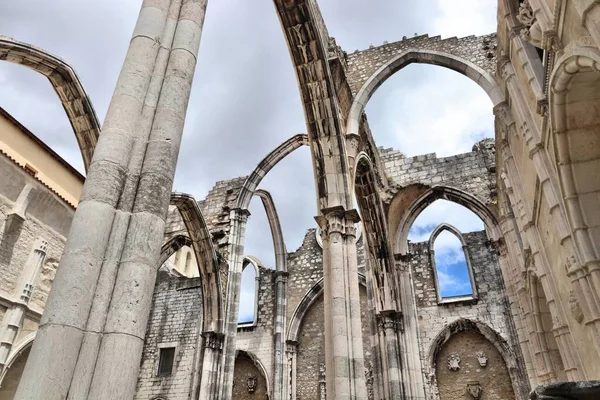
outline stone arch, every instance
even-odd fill
[[[256,369],[261,375],[264,380],[266,395],[267,400],[271,398],[271,386],[270,382],[269,375],[264,365],[256,355],[249,351],[236,349],[236,355],[235,353],[236,365],[240,357],[249,360],[256,368]],[[234,369],[234,375],[235,373],[235,367]]]
[[[572,236],[575,242],[582,265],[598,266],[600,257],[600,221],[596,217],[599,204],[597,198],[600,193],[600,179],[597,174],[600,164],[600,115],[598,111],[600,104],[600,52],[596,49],[579,47],[566,54],[558,60],[549,81],[550,90],[549,96],[550,116],[561,194],[563,198]]]
[[[392,257],[390,242],[387,228],[388,226],[383,206],[378,192],[377,181],[374,171],[373,164],[369,157],[363,153],[357,159],[355,170],[354,189],[361,213],[362,223],[368,251],[369,260],[367,264],[373,286],[373,296],[377,311],[400,309],[398,293],[397,281],[394,277],[394,261]]]
[[[378,88],[391,76],[403,68],[412,63],[430,64],[448,68],[465,75],[479,85],[489,96],[494,106],[504,101],[504,96],[500,87],[491,74],[475,64],[461,57],[438,51],[409,49],[403,52],[384,63],[362,86],[355,96],[347,118],[345,135],[359,135],[361,117],[369,100]]]
[[[431,233],[429,241],[429,252],[437,295],[438,303],[439,304],[451,301],[458,301],[476,299],[478,298],[477,291],[477,287],[471,262],[467,247],[462,233],[455,227],[447,223],[441,223]],[[434,249],[435,241],[440,234],[445,231],[447,231],[451,233],[460,241],[464,255],[472,292],[470,295],[464,295],[457,298],[444,299],[441,292],[435,257],[435,251]]]
[[[264,158],[247,178],[244,183],[239,193],[236,204],[236,208],[247,210],[251,199],[263,178],[266,176],[271,169],[287,156],[297,149],[308,144],[308,136],[305,134],[297,134],[292,137],[281,144]]]
[[[504,361],[510,377],[512,389],[517,398],[526,399],[528,390],[526,382],[522,382],[520,368],[518,364],[517,357],[506,340],[497,332],[482,321],[460,318],[445,326],[441,330],[432,341],[427,353],[427,362],[426,366],[429,376],[435,376],[438,355],[444,346],[455,334],[463,332],[473,332],[481,335],[491,343],[500,354]]]
[[[163,244],[160,258],[162,262],[166,261],[172,254],[184,245],[188,245],[193,248],[198,266],[202,287],[204,317],[203,322],[203,331],[222,332],[223,328],[222,292],[219,272],[220,268],[216,253],[212,242],[212,238],[205,221],[196,201],[192,196],[181,193],[171,193],[171,205],[176,206],[180,213],[189,237],[188,239],[183,235],[178,235],[170,239],[167,243]]]
[[[263,204],[268,220],[271,232],[275,254],[276,271],[287,272],[287,252],[279,218],[274,202],[270,193],[266,190],[258,189],[253,193],[260,198]]]
[[[324,292],[324,281],[321,277],[305,294],[296,308],[290,320],[287,336],[287,340],[290,341],[297,342],[302,322],[306,314],[310,308],[315,302]],[[358,276],[360,284],[366,288],[366,278],[364,274],[359,273]]]
[[[465,207],[477,215],[484,223],[492,240],[496,240],[502,237],[496,218],[489,208],[480,200],[473,195],[458,189],[447,186],[436,186],[429,188],[417,188],[422,192],[407,208],[403,213],[397,212],[395,218],[389,217],[390,230],[395,232],[394,252],[398,254],[407,254],[407,243],[409,231],[417,216],[428,206],[438,199],[442,199],[454,202]],[[395,198],[390,207],[390,213],[392,215],[394,206]]]
[[[23,338],[15,345],[8,358],[4,368],[0,374],[0,398],[12,398],[11,394],[14,396],[23,371],[22,370],[28,358],[31,347],[36,336],[36,332],[33,332]]]
[[[52,85],[60,100],[72,126],[83,158],[84,168],[88,170],[100,132],[100,124],[90,100],[73,68],[63,60],[43,50],[29,44],[21,42],[5,36],[0,36],[0,59],[25,66],[46,76]]]

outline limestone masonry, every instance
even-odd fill
[[[46,76],[59,96],[79,144],[87,173],[86,181],[63,160],[3,110],[0,119],[0,400],[225,400],[236,399],[309,400],[457,400],[600,399],[600,89],[600,2],[588,0],[498,0],[498,31],[487,35],[452,38],[417,36],[354,51],[344,51],[329,34],[315,0],[274,0],[299,84],[308,132],[291,137],[271,152],[246,176],[216,183],[203,201],[171,190],[208,0],[144,0],[103,127],[75,71],[67,62],[32,45],[0,35],[0,60],[20,64]],[[410,63],[423,63],[451,69],[475,81],[492,100],[496,137],[475,142],[471,152],[444,158],[429,154],[407,157],[399,150],[377,147],[364,112],[370,98],[389,77]],[[278,162],[303,145],[311,148],[317,198],[316,227],[309,227],[299,249],[286,249],[275,202],[260,182]],[[409,240],[410,228],[424,209],[440,198],[464,206],[483,221],[484,230],[465,233],[442,221],[422,243]],[[275,251],[275,265],[266,265],[243,249],[252,196],[258,196],[265,208]],[[457,242],[466,286],[462,293],[448,294],[447,265],[434,245],[445,234]],[[255,300],[252,319],[239,323],[242,274],[254,273]]]

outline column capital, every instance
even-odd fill
[[[321,210],[321,215],[314,217],[321,229],[322,234],[327,236],[332,233],[338,233],[345,235],[356,236],[357,229],[355,224],[361,221],[359,214],[356,209],[347,210],[342,206],[334,206],[336,207],[325,208]]]
[[[277,283],[281,282],[285,283],[288,281],[289,273],[290,272],[284,271],[275,271],[273,274],[275,282]]]
[[[235,220],[237,220],[241,222],[247,222],[248,218],[251,214],[249,210],[244,208],[234,208],[230,210],[230,219]]]
[[[299,343],[299,342],[292,340],[286,340],[286,352],[291,353],[296,353],[298,349]]]
[[[387,311],[383,311],[377,315],[377,320],[378,324],[382,329],[387,330],[391,329],[395,332],[403,332],[403,313],[393,310],[389,310]]]

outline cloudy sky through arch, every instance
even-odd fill
[[[249,174],[259,161],[274,148],[289,137],[306,130],[296,79],[282,31],[271,0],[209,0],[198,63],[182,143],[174,189],[192,194],[198,199],[204,198],[215,181]],[[475,139],[491,135],[491,104],[481,89],[457,73],[429,66],[411,65],[393,77],[380,88],[368,105],[369,121],[378,145],[398,148],[409,155],[436,152],[441,156],[469,150]],[[20,0],[5,2],[0,8],[0,33],[45,49],[62,58],[73,66],[90,96],[99,118],[103,121],[137,16],[142,0]],[[487,34],[496,30],[495,0],[320,0],[320,5],[330,33],[344,49],[350,52],[415,34],[441,35],[445,37]],[[0,62],[0,105],[81,171],[82,162],[72,130],[57,97],[44,77],[23,67]],[[306,229],[315,226],[316,205],[310,155],[308,149],[300,149],[273,170],[261,186],[271,192],[279,212],[288,250],[293,251],[300,245]],[[255,239],[248,250],[270,267],[268,226],[256,210],[248,228]]]

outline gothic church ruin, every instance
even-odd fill
[[[600,399],[600,133],[600,2],[591,0],[498,0],[498,32],[480,36],[442,38],[421,35],[347,53],[329,34],[316,0],[273,0],[297,77],[306,123],[306,134],[295,134],[272,151],[246,176],[217,182],[204,200],[171,191],[208,0],[144,0],[105,120],[101,126],[82,83],[69,63],[31,44],[0,35],[0,60],[20,64],[49,78],[73,127],[86,170],[85,178],[7,112],[0,108],[0,400],[227,400],[231,399],[318,400]],[[472,152],[446,157],[429,154],[407,157],[396,149],[377,147],[364,112],[369,100],[386,80],[411,63],[429,64],[461,73],[475,82],[490,98],[495,119],[495,137],[473,143]],[[280,161],[305,145],[311,150],[316,192],[315,228],[309,228],[299,249],[287,249],[273,197],[260,183]],[[465,206],[483,221],[484,230],[466,233],[447,223],[438,224],[425,242],[409,241],[410,228],[423,210],[439,199]],[[275,265],[266,265],[243,250],[250,202],[256,195],[265,207],[275,254]],[[444,234],[459,243],[467,286],[461,293],[446,293],[435,245]],[[254,275],[254,310],[252,320],[240,321],[240,291],[245,271]]]

